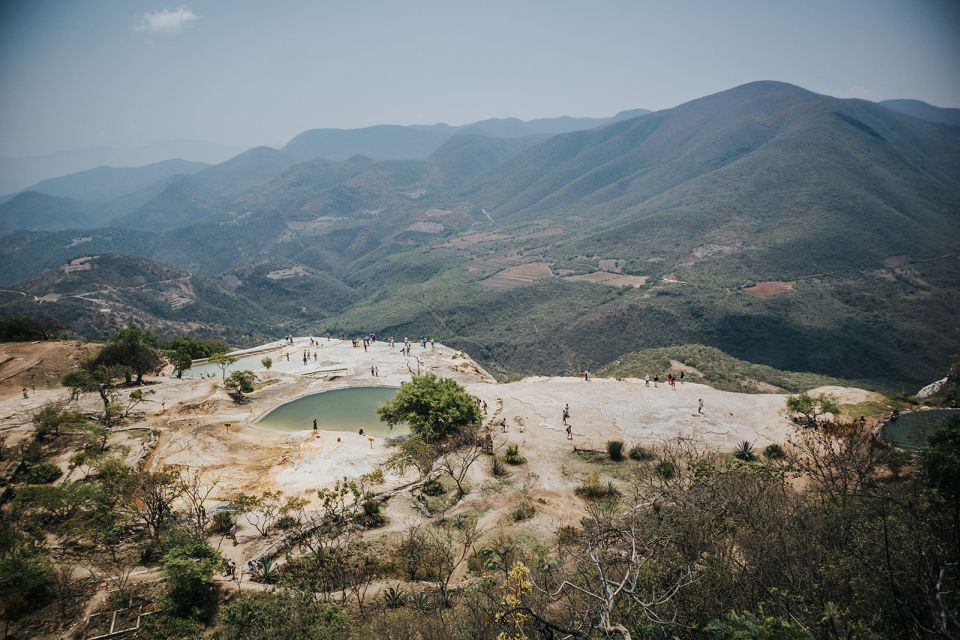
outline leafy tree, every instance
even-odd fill
[[[224,352],[219,352],[210,356],[209,361],[221,369],[222,375],[222,380],[226,380],[225,372],[227,368],[236,362],[238,358],[231,356]]]
[[[195,542],[190,544],[176,546],[166,553],[161,560],[162,569],[168,580],[168,590],[167,594],[172,614],[183,617],[197,617],[206,612],[215,590],[214,572],[221,563],[220,555],[205,542]]]
[[[157,369],[162,364],[162,360],[155,336],[135,325],[131,325],[116,333],[111,340],[100,352],[94,360],[95,365],[118,365],[125,366],[136,375],[136,384],[142,384],[144,374]]]
[[[942,495],[953,501],[960,501],[960,416],[954,416],[948,420],[937,430],[930,434],[927,446],[920,450],[920,460],[927,483]]]
[[[24,487],[18,490],[15,499],[17,507],[23,509],[26,515],[49,519],[55,522],[63,522],[90,511],[96,506],[102,495],[102,490],[95,484],[84,482],[65,482],[60,485],[40,485]]]
[[[294,497],[287,497],[281,491],[265,492],[258,496],[244,493],[233,502],[232,509],[238,513],[243,513],[248,522],[263,536],[267,535],[277,519],[293,510],[300,509],[305,504],[302,499]]]
[[[0,552],[0,614],[7,624],[12,620],[16,620],[47,603],[51,594],[53,575],[48,558],[40,549],[27,544],[18,539],[15,544]]]
[[[429,373],[422,375],[415,375],[411,382],[404,382],[393,399],[378,408],[379,417],[392,427],[405,423],[409,424],[412,432],[420,436],[425,442],[432,442],[457,433],[468,426],[478,424],[482,419],[481,411],[472,397],[455,381]]]
[[[98,393],[103,404],[103,411],[102,420],[108,427],[117,413],[110,410],[114,400],[112,389],[114,382],[129,370],[123,365],[108,365],[98,364],[94,359],[85,363],[82,369],[68,373],[62,379],[62,384],[71,388],[75,396],[84,393]]]
[[[228,390],[235,401],[239,403],[243,401],[244,397],[244,393],[249,393],[253,391],[256,378],[255,374],[251,371],[247,370],[241,371],[233,371],[229,377],[225,380],[224,385]]]
[[[787,398],[786,403],[786,409],[793,414],[798,414],[804,418],[804,422],[809,423],[814,423],[820,417],[827,413],[836,415],[840,413],[839,404],[834,396],[827,394],[820,394],[816,396],[811,396],[805,392]]]
[[[37,318],[21,315],[12,315],[0,319],[0,342],[19,342],[39,340],[49,340],[65,330],[59,321],[46,316]]]
[[[920,452],[920,462],[927,485],[936,491],[943,499],[952,517],[953,541],[955,557],[960,557],[960,416],[954,416],[928,437],[928,444]]]
[[[263,367],[269,371],[272,367],[273,362],[271,358],[267,356],[261,359],[261,363]]]
[[[189,354],[192,359],[199,359],[208,358],[216,353],[229,351],[231,347],[221,340],[199,338],[191,336],[177,336],[163,343],[162,348],[168,351],[184,351]]]
[[[410,468],[415,469],[420,479],[424,479],[430,474],[439,455],[438,449],[416,434],[399,442],[394,451],[384,463],[384,468],[402,475]]]
[[[90,421],[79,412],[66,410],[55,403],[49,403],[33,414],[32,421],[37,437],[42,440],[51,437],[55,437],[63,433],[72,433],[86,430]]]
[[[177,378],[182,378],[183,372],[191,368],[192,366],[193,360],[190,352],[183,348],[181,348],[176,350],[167,352],[167,356],[171,364],[174,368],[174,371]]]
[[[146,526],[150,539],[156,541],[161,533],[165,530],[174,517],[173,504],[184,493],[184,485],[175,473],[163,472],[140,471],[129,475],[129,495],[124,504],[129,513]]]

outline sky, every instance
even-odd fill
[[[491,117],[605,116],[627,108],[661,109],[754,80],[781,80],[835,96],[871,99],[917,98],[939,106],[960,107],[960,2],[955,0],[645,1],[384,1],[365,0],[187,1],[183,4],[129,0],[4,0],[0,5],[0,157],[27,156],[89,146],[133,147],[165,140],[202,140],[227,145],[282,145],[299,132],[316,127],[358,127],[381,123],[464,123]]]

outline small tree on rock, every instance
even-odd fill
[[[786,401],[786,409],[793,414],[798,414],[803,417],[805,423],[814,423],[825,414],[829,413],[836,415],[840,413],[840,409],[836,397],[828,394],[820,394],[816,396],[811,396],[805,392],[797,395],[788,397]]]
[[[225,380],[224,385],[237,403],[241,403],[244,399],[244,394],[254,391],[254,383],[256,380],[255,374],[251,371],[246,370],[242,371],[233,371],[229,377]]]
[[[210,356],[209,361],[221,369],[222,375],[222,380],[226,381],[225,370],[237,361],[237,358],[221,351]]]
[[[124,376],[129,371],[127,367],[120,365],[106,365],[98,364],[95,360],[86,362],[82,369],[68,373],[62,379],[62,384],[72,389],[74,397],[84,393],[97,393],[103,404],[103,412],[102,421],[109,426],[116,414],[111,408],[114,403],[114,394],[112,390],[115,381]]]

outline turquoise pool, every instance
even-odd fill
[[[276,363],[278,352],[264,352],[240,357],[235,363],[226,368],[226,374],[229,375],[232,371],[249,370],[255,371],[264,369],[261,362],[264,357],[271,357]],[[217,377],[221,377],[221,370],[217,365],[210,363],[203,363],[194,366],[183,373],[183,377],[204,377],[209,374],[213,374]]]
[[[936,430],[944,422],[951,417],[960,414],[960,409],[935,409],[924,411],[914,411],[901,414],[897,420],[888,423],[884,430],[884,435],[899,447],[906,450],[916,450],[925,445],[929,433]]]
[[[398,389],[387,387],[356,387],[318,393],[305,396],[279,406],[263,416],[258,422],[259,426],[282,431],[312,430],[312,422],[315,417],[318,421],[318,428],[327,431],[357,432],[362,427],[367,434],[378,436],[398,435],[408,433],[406,428],[399,427],[392,430],[379,419],[376,410],[379,405],[393,398]]]

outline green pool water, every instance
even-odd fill
[[[960,409],[935,409],[937,410],[917,411],[904,413],[896,420],[889,423],[884,430],[885,436],[899,447],[908,450],[915,450],[926,445],[928,435],[937,429],[949,418],[956,415],[960,415]]]
[[[281,405],[263,416],[257,423],[261,426],[275,430],[288,431],[311,430],[314,417],[318,419],[318,428],[327,431],[357,432],[362,427],[367,434],[378,436],[398,435],[408,433],[407,429],[403,427],[391,429],[379,419],[376,410],[379,405],[391,399],[396,394],[397,388],[377,387],[356,387],[311,394]]]
[[[255,371],[264,369],[261,362],[264,357],[271,357],[273,361],[278,361],[278,352],[263,352],[240,357],[236,362],[226,368],[226,375],[229,375],[232,371],[251,370]],[[184,372],[183,377],[205,377],[212,373],[216,377],[223,375],[219,366],[211,363],[202,363],[192,367]],[[290,356],[294,358],[297,354]]]

